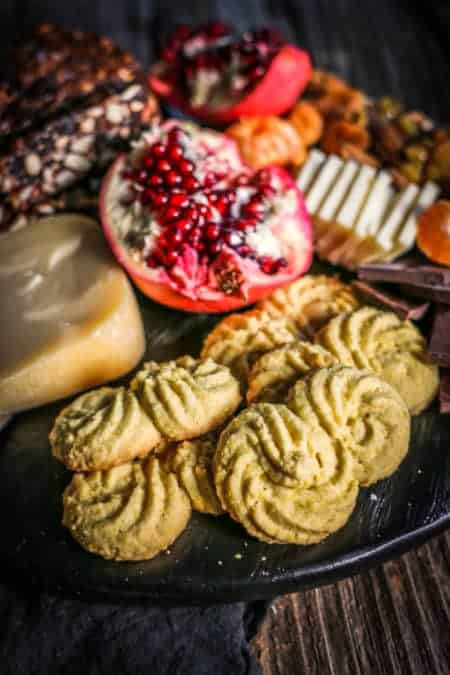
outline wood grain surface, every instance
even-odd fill
[[[69,26],[104,32],[135,52],[146,63],[150,63],[161,35],[176,21],[199,21],[214,17],[235,21],[241,28],[269,23],[281,29],[287,37],[311,50],[316,64],[339,73],[374,96],[388,93],[406,100],[409,105],[425,110],[439,120],[450,121],[450,61],[448,43],[450,23],[450,4],[447,0],[422,2],[378,0],[246,0],[213,1],[187,0],[75,0],[68,2],[45,0],[0,0],[0,55],[4,55],[11,42],[19,40],[36,22],[53,21]],[[322,589],[286,596],[275,602],[255,642],[264,675],[329,674],[337,675],[382,674],[444,675],[450,672],[449,557],[450,537],[441,535],[415,551],[370,572]]]
[[[444,675],[450,672],[450,534],[446,533],[400,558],[370,572],[323,588],[285,596],[279,599],[273,604],[254,644],[264,675],[365,675],[369,674],[384,675]]]

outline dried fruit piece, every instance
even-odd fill
[[[293,109],[289,116],[289,121],[298,132],[304,144],[308,147],[318,142],[322,135],[324,127],[323,115],[310,103],[301,100]]]
[[[327,118],[346,119],[351,121],[365,119],[365,111],[368,101],[365,95],[360,91],[351,87],[345,82],[331,73],[319,70],[315,70],[312,75],[309,85],[305,92],[305,99],[309,102],[323,115]]]
[[[327,153],[340,155],[343,147],[352,146],[364,151],[368,149],[370,141],[369,133],[364,128],[357,124],[345,121],[330,122],[326,127],[321,142],[321,149]]]
[[[159,60],[152,69],[149,81],[156,94],[169,100],[172,104],[191,115],[207,122],[230,122],[246,115],[280,115],[290,109],[308,82],[311,71],[311,61],[306,52],[286,43],[275,30],[262,29],[246,32],[238,37],[230,26],[218,22],[194,28],[181,25],[170,38]]]
[[[425,211],[421,216],[418,223],[417,244],[421,251],[430,259],[440,264],[450,266],[450,201],[446,200],[439,200]]]
[[[228,129],[226,133],[236,140],[244,160],[254,168],[262,168],[274,164],[299,166],[303,164],[307,155],[304,142],[293,125],[286,121],[274,116],[260,117],[245,118]]]

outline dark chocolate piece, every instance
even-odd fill
[[[437,305],[435,311],[429,347],[429,352],[432,360],[437,364],[450,369],[450,307],[442,305]]]
[[[377,281],[387,283],[394,283],[412,285],[426,288],[438,286],[447,287],[450,293],[450,268],[441,267],[437,265],[417,263],[412,260],[407,261],[377,264],[374,263],[363,265],[358,269],[358,278],[367,281]]]
[[[430,306],[429,302],[422,302],[418,303],[405,299],[388,292],[378,285],[372,285],[359,281],[353,281],[352,284],[358,294],[363,300],[383,309],[394,312],[401,320],[414,320],[418,321],[424,317]]]
[[[441,369],[440,378],[439,400],[440,406],[440,414],[446,414],[450,413],[450,370],[445,370]]]
[[[440,285],[418,286],[406,284],[402,284],[398,288],[400,292],[410,297],[423,299],[446,305],[450,305],[450,284],[444,285]]]

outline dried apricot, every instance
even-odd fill
[[[444,265],[450,266],[450,201],[444,200],[439,200],[427,209],[421,216],[418,223],[417,244],[421,251],[434,262]]]
[[[299,102],[293,109],[289,117],[289,121],[295,128],[300,135],[305,145],[308,147],[318,142],[322,135],[324,126],[323,117],[319,111],[311,104],[307,102]]]
[[[227,134],[234,138],[237,142],[244,160],[253,167],[257,169],[275,164],[300,166],[306,159],[307,153],[305,144],[294,126],[287,121],[274,116],[245,118],[227,129]]]
[[[322,150],[327,153],[331,153],[341,155],[342,147],[349,144],[355,146],[364,151],[368,149],[370,141],[370,136],[366,129],[356,124],[344,121],[337,121],[329,124],[325,127],[325,131],[322,138],[321,145]]]

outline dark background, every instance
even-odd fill
[[[102,32],[118,40],[121,45],[131,50],[146,64],[151,63],[160,37],[177,22],[196,23],[214,18],[233,21],[240,29],[269,23],[280,30],[285,36],[310,50],[317,66],[334,70],[375,97],[387,93],[403,98],[410,106],[424,109],[435,118],[448,122],[450,118],[450,60],[449,56],[450,2],[446,0],[397,1],[381,0],[226,0],[219,1],[183,0],[0,0],[0,54],[7,67],[6,48],[14,40],[19,41],[34,24],[44,21],[56,22],[67,26]]]

